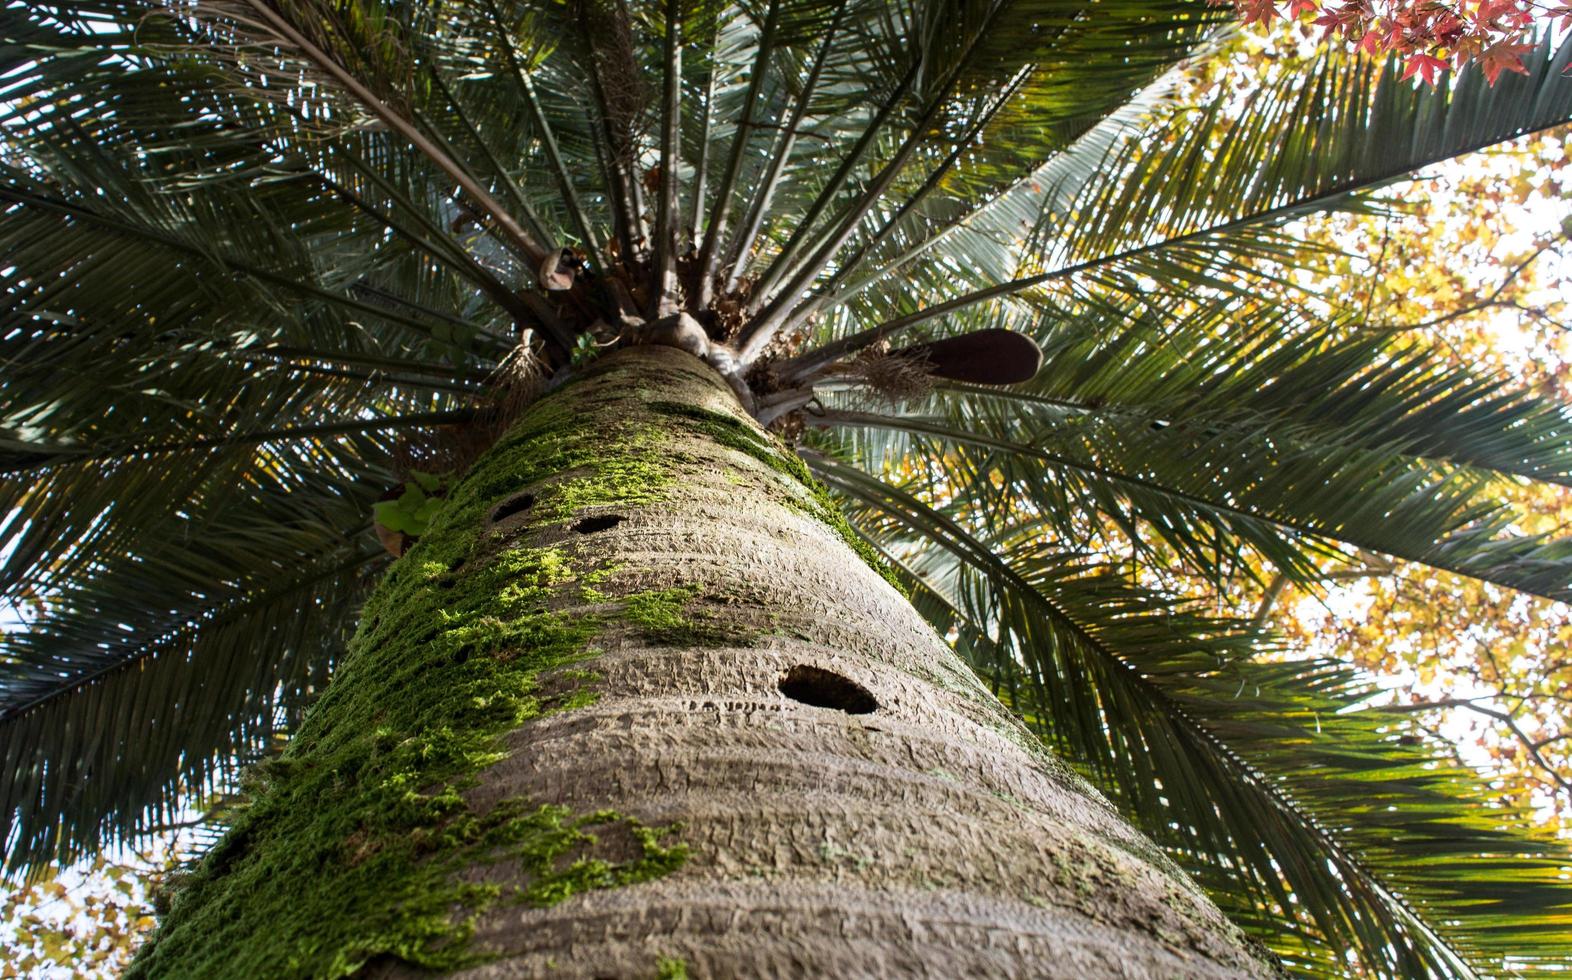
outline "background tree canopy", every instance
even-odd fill
[[[1519,294],[1407,281],[1393,256],[1405,234],[1399,181],[1423,166],[1572,121],[1572,48],[1545,37],[1490,86],[1474,67],[1423,88],[1402,82],[1405,65],[1309,45],[1250,56],[1229,33],[1228,10],[1198,0],[560,3],[528,0],[106,0],[61,4],[0,5],[0,250],[6,302],[0,340],[0,587],[27,612],[0,652],[0,824],[9,872],[22,875],[135,837],[221,787],[289,730],[341,655],[358,604],[387,561],[372,509],[418,533],[418,500],[473,451],[540,371],[582,360],[680,310],[696,318],[711,359],[787,437],[909,587],[914,602],[1023,718],[1197,878],[1232,917],[1302,974],[1466,975],[1564,966],[1572,954],[1571,859],[1522,784],[1480,776],[1416,712],[1398,711],[1363,667],[1392,667],[1391,633],[1349,638],[1272,628],[1272,614],[1363,572],[1413,568],[1411,608],[1471,616],[1477,599],[1438,603],[1447,588],[1564,603],[1572,592],[1572,548],[1545,509],[1572,480],[1572,429],[1557,388],[1456,347],[1454,310]],[[1002,328],[1031,337],[1045,362],[1028,384],[989,387],[931,340]],[[1545,675],[1539,701],[1565,707],[1565,675]]]

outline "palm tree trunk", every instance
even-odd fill
[[[534,406],[452,492],[442,515],[377,588],[348,659],[280,761],[263,772],[233,831],[184,890],[134,972],[166,976],[419,975],[434,967],[476,977],[824,976],[1253,976],[1274,972],[1190,881],[1012,718],[853,545],[854,539],[799,464],[741,412],[728,386],[698,360],[669,347],[623,350]]]

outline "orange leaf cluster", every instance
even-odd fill
[[[1447,69],[1475,62],[1492,86],[1503,72],[1527,73],[1521,58],[1531,50],[1536,19],[1558,20],[1563,28],[1572,23],[1572,2],[1543,2],[1532,0],[1301,0],[1212,0],[1216,3],[1232,3],[1246,24],[1270,25],[1281,18],[1308,21],[1321,28],[1324,37],[1339,39],[1374,57],[1393,53],[1404,60],[1404,79],[1418,77],[1432,86]]]

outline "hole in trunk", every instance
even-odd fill
[[[848,678],[828,670],[808,665],[799,665],[790,669],[778,682],[778,688],[787,698],[810,705],[838,710],[851,714],[864,714],[874,712],[880,705],[868,690]]]
[[[619,515],[602,515],[582,519],[572,526],[573,531],[582,534],[589,534],[607,530],[613,528],[625,519]]]
[[[495,507],[490,517],[490,523],[497,524],[530,508],[535,504],[535,496],[530,493],[524,493],[508,499]]]

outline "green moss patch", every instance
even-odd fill
[[[664,440],[658,428],[630,423],[612,431],[585,431],[585,418],[575,419],[572,411],[553,405],[543,421],[531,413],[524,428],[510,433],[484,457],[460,490],[461,505],[492,499],[520,485],[519,472],[530,472],[558,478],[542,487],[530,516],[535,522],[560,521],[585,507],[612,502],[635,504],[659,502],[672,479],[671,469],[659,450]]]
[[[696,601],[700,595],[699,587],[690,585],[661,590],[653,590],[631,594],[623,598],[620,620],[636,628],[651,642],[662,645],[695,647],[736,645],[745,646],[755,642],[761,631],[737,623],[733,617],[710,615]]]
[[[613,812],[585,813],[513,798],[478,813],[464,798],[480,771],[504,756],[503,737],[530,719],[592,703],[595,674],[579,664],[596,653],[594,638],[619,616],[587,614],[579,604],[584,581],[604,581],[613,568],[574,551],[518,546],[487,528],[487,514],[511,495],[533,486],[531,522],[564,519],[588,505],[658,501],[672,474],[641,449],[656,434],[631,423],[612,430],[561,397],[539,404],[451,493],[418,543],[391,568],[369,602],[342,668],[279,759],[254,770],[230,832],[176,894],[161,930],[132,963],[130,977],[344,977],[372,959],[390,957],[433,969],[452,970],[486,958],[469,945],[478,914],[500,903],[550,905],[587,889],[618,887],[671,873],[687,854],[671,828],[649,827]],[[476,882],[466,869],[509,864],[508,888]]]
[[[677,958],[664,957],[657,961],[657,980],[689,980],[689,975],[684,958]]]
[[[210,855],[175,902],[167,926],[137,960],[131,975],[343,977],[374,956],[387,955],[435,969],[456,969],[480,958],[466,946],[476,914],[499,902],[552,904],[585,889],[620,886],[671,872],[683,859],[683,847],[662,841],[668,833],[611,813],[577,814],[513,799],[482,813],[473,812],[461,795],[478,771],[501,757],[501,736],[529,719],[591,702],[590,673],[570,666],[594,652],[590,642],[604,624],[599,618],[552,610],[553,599],[576,579],[566,555],[551,549],[510,548],[454,573],[446,561],[431,559],[452,541],[438,537],[414,548],[369,604],[350,659],[283,756],[254,776],[246,805],[225,842]],[[508,891],[459,880],[463,868],[510,861],[525,883]],[[617,862],[595,853],[607,836],[623,840],[615,850],[633,855]],[[551,671],[551,695],[544,695],[540,680]]]

